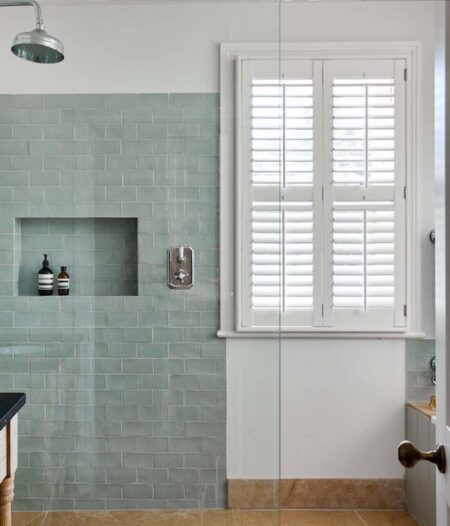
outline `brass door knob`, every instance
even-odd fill
[[[442,445],[437,445],[435,450],[425,452],[418,450],[410,441],[402,441],[398,447],[398,459],[403,466],[407,468],[413,468],[418,461],[425,460],[435,464],[441,473],[445,473],[446,469],[446,458],[445,447]]]

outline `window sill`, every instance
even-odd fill
[[[286,332],[281,331],[265,332],[241,332],[226,330],[220,330],[216,333],[218,338],[247,339],[312,339],[399,339],[425,339],[426,333],[420,331],[416,332],[411,331],[407,332],[348,332],[326,331],[322,330],[318,331]]]

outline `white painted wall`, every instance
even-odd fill
[[[278,419],[282,429],[281,452],[282,475],[294,477],[398,477],[402,473],[395,459],[395,446],[403,438],[404,376],[404,341],[284,340],[281,346],[281,414],[277,411],[279,390],[278,343],[273,340],[227,341],[229,402],[228,409],[228,477],[278,477]],[[14,34],[32,27],[35,20],[31,8],[2,8],[0,14],[0,93],[178,92],[217,92],[219,83],[219,43],[225,41],[278,41],[278,7],[276,3],[223,2],[112,5],[47,5],[43,1],[44,16],[48,30],[65,41],[67,61],[57,66],[34,65],[16,59],[7,51]],[[433,254],[427,236],[433,225],[433,79],[434,1],[344,3],[283,3],[281,24],[283,41],[419,40],[423,49],[423,75],[420,87],[424,108],[421,124],[421,204],[423,328],[430,337],[433,333]],[[355,452],[357,461],[341,456],[344,450]]]
[[[328,340],[325,345],[322,340],[283,340],[280,347],[277,341],[259,340],[246,340],[245,345],[235,339],[227,341],[228,403],[227,465],[229,478],[320,478],[393,478],[402,477],[403,471],[396,457],[396,445],[404,438],[405,364],[404,342],[400,340],[387,342],[380,340]],[[281,404],[277,403],[280,396],[279,370],[281,370]],[[278,446],[281,421],[281,451]]]
[[[61,5],[46,4],[44,0],[42,4],[44,19],[48,32],[61,39],[65,46],[66,60],[58,65],[37,65],[18,60],[8,51],[15,33],[33,29],[34,13],[31,7],[2,8],[0,12],[0,64],[1,72],[0,93],[84,93],[169,92],[219,92],[219,43],[225,41],[278,41],[278,7],[276,3],[220,2],[125,4],[72,5],[61,0]]]
[[[265,341],[248,339],[227,341],[228,375],[228,425],[227,446],[229,478],[274,478],[397,478],[404,474],[396,458],[396,446],[404,437],[405,375],[405,342],[390,340],[300,340]],[[419,90],[424,110],[419,125],[422,136],[420,141],[419,194],[418,210],[422,248],[422,330],[431,338],[434,334],[434,250],[428,239],[428,233],[434,227],[433,128],[434,2],[430,2],[378,2],[300,5],[286,2],[283,6],[281,25],[285,41],[358,41],[385,41],[408,40],[420,41],[422,45],[422,73]],[[278,394],[276,390],[277,384],[280,388],[280,410],[276,410]],[[281,426],[281,443],[278,434],[278,418]],[[274,442],[268,442],[268,437],[273,437]]]

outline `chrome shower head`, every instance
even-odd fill
[[[62,43],[56,38],[45,32],[40,5],[34,0],[0,0],[0,7],[15,6],[34,6],[36,15],[36,29],[29,32],[19,33],[15,38],[12,45],[11,50],[17,57],[30,61],[38,63],[50,64],[61,62],[64,58],[64,48]]]
[[[47,33],[43,29],[38,28],[29,32],[20,33],[16,36],[12,45],[11,50],[17,57],[34,62],[39,63],[49,64],[61,62],[64,58],[64,48],[61,42]]]

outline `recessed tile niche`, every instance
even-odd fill
[[[17,220],[16,227],[15,260],[18,273],[18,294],[26,296],[37,295],[37,274],[42,265],[43,253],[48,254],[49,261],[56,278],[61,266],[66,266],[70,277],[70,295],[85,296],[122,296],[137,295],[138,290],[137,247],[137,218],[128,218],[23,218]]]

